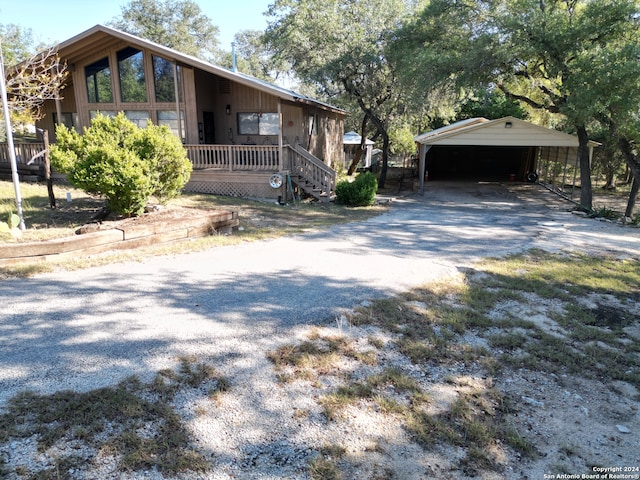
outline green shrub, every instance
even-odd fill
[[[374,203],[378,185],[376,176],[370,172],[363,172],[357,176],[352,183],[347,180],[340,181],[336,187],[336,194],[338,203],[350,206],[368,206]]]
[[[191,164],[179,139],[165,126],[148,125],[144,128],[139,128],[121,113],[114,117],[99,115],[94,118],[89,128],[81,135],[74,130],[61,126],[57,127],[57,144],[51,148],[51,160],[54,168],[66,174],[72,184],[88,193],[104,196],[107,200],[107,207],[115,213],[126,215],[140,214],[152,196],[162,203],[179,195],[191,172]]]

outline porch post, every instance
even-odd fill
[[[174,93],[176,101],[176,108],[178,128],[178,134],[181,141],[183,141],[183,137],[186,144],[186,135],[183,136],[182,122],[180,106],[180,100],[179,95],[180,87],[178,83],[179,79],[177,62],[174,62]]]
[[[431,147],[431,145],[420,144],[419,149],[419,165],[420,187],[420,193],[424,195],[424,190],[426,163],[426,156]]]
[[[277,111],[279,119],[278,147],[278,171],[283,171],[283,123],[281,103],[281,99],[279,97],[277,105]]]
[[[56,93],[55,105],[57,117],[57,121],[56,124],[58,125],[62,125],[63,123],[61,101],[60,103],[59,93]],[[54,133],[55,131],[55,125],[54,127]]]

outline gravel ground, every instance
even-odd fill
[[[232,388],[221,405],[222,411],[196,416],[197,400],[186,396],[179,403],[200,448],[217,459],[213,473],[188,478],[306,478],[300,469],[327,438],[336,435],[319,419],[309,418],[302,432],[291,407],[304,408],[304,393],[274,388],[272,365],[266,360],[266,352],[306,335],[310,325],[330,325],[345,312],[369,298],[398,293],[434,280],[451,276],[481,258],[525,251],[534,248],[640,258],[640,229],[582,218],[567,212],[569,206],[550,193],[532,186],[478,185],[474,189],[432,184],[426,194],[395,198],[388,213],[361,223],[342,225],[316,233],[213,249],[198,253],[148,259],[145,263],[129,263],[0,282],[0,406],[20,391],[29,390],[45,394],[65,389],[84,391],[114,384],[133,374],[148,382],[160,369],[175,368],[178,358],[191,355],[208,361],[232,381]],[[143,478],[134,474],[113,473],[113,462],[107,462],[85,478]],[[426,456],[409,443],[393,461],[400,464],[414,458],[426,463]],[[383,420],[374,428],[393,433],[398,428]],[[13,459],[32,447],[13,445]],[[149,471],[144,478],[164,478]],[[355,446],[367,439],[352,438]],[[277,452],[264,461],[266,451]]]

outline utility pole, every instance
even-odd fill
[[[0,95],[3,107],[3,112],[6,128],[6,132],[12,176],[15,192],[17,214],[19,218],[20,222],[19,226],[21,230],[25,230],[25,226],[22,207],[22,200],[20,192],[19,179],[14,143],[9,111],[4,68],[4,59],[2,51],[1,39],[0,42]]]

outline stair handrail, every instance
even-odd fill
[[[325,194],[328,199],[335,188],[337,175],[335,171],[305,149],[299,143],[291,147],[296,155],[292,155],[291,166],[293,173],[301,175],[308,181],[317,185]],[[302,159],[300,166],[295,160]]]

